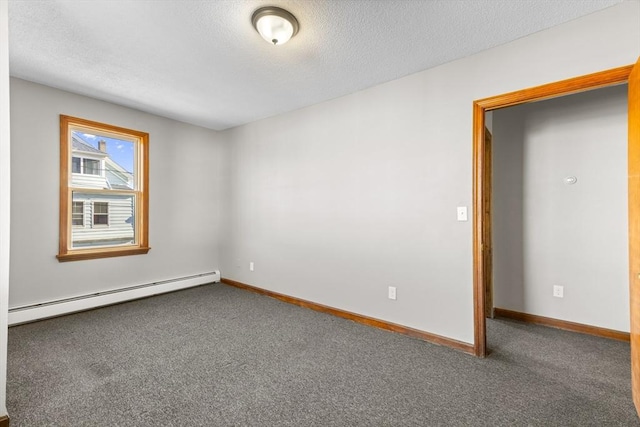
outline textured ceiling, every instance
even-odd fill
[[[184,0],[158,1],[154,0],[32,1],[9,0],[10,68],[13,76],[217,130],[228,128],[331,99],[473,54],[616,4],[622,0],[304,0],[299,1],[219,0],[206,1]],[[251,26],[250,18],[253,10],[266,5],[277,5],[291,11],[300,22],[300,33],[287,44],[280,46],[268,45]]]

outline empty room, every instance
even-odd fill
[[[640,425],[640,0],[352,0],[304,1],[222,0],[218,1],[0,0],[0,426],[215,426]]]

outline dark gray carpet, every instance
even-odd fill
[[[489,321],[491,356],[484,360],[390,332],[386,332],[223,285],[215,284],[40,322],[14,327],[9,329],[8,406],[13,426],[470,426],[575,426],[640,425],[630,397],[629,344],[509,321]]]

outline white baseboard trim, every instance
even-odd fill
[[[119,289],[42,303],[19,307],[9,308],[8,322],[10,326],[68,314],[132,300],[151,296],[220,281],[220,271],[216,271],[161,281]]]

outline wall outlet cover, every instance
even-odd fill
[[[553,287],[553,295],[554,297],[563,298],[563,286],[555,285]]]

